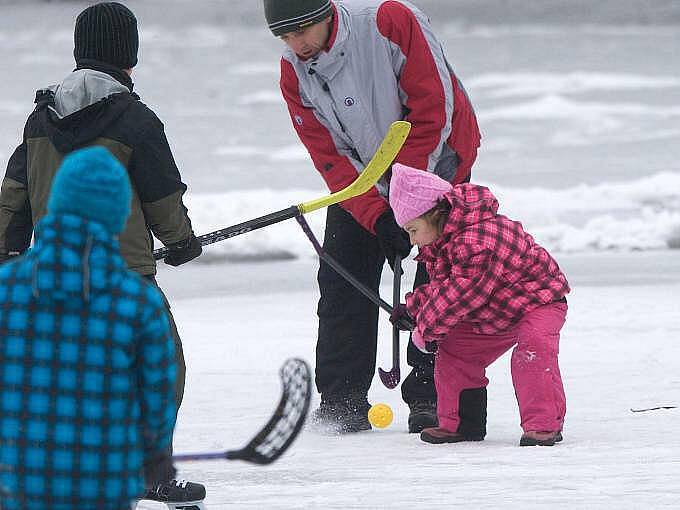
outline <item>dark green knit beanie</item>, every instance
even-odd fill
[[[265,17],[269,27],[275,36],[279,36],[286,33],[298,30],[315,23],[321,21],[332,14],[332,6],[330,0],[264,0],[264,7]]]

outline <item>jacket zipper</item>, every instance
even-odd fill
[[[344,126],[338,115],[334,106],[335,104],[333,97],[330,91],[330,89],[327,83],[323,81],[322,88],[322,89],[328,94],[331,99],[332,109],[334,115],[343,133],[347,133]]]

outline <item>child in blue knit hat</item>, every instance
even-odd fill
[[[123,229],[130,212],[131,188],[127,172],[108,150],[102,147],[96,146],[73,152],[66,157],[53,182],[48,202],[48,213],[54,215],[71,214],[100,224],[113,236],[117,236]]]
[[[29,250],[35,226],[48,212],[47,201],[56,172],[65,156],[95,143],[107,148],[125,167],[132,186],[129,217],[120,237],[120,252],[128,267],[156,286],[157,262],[154,256],[154,245],[157,239],[168,249],[163,263],[175,267],[190,262],[202,254],[202,246],[195,234],[184,198],[187,189],[170,147],[163,123],[134,91],[133,71],[138,66],[139,30],[137,17],[127,6],[115,1],[91,1],[78,15],[74,22],[73,45],[74,69],[71,65],[62,80],[40,88],[35,95],[35,106],[26,121],[20,143],[9,158],[0,190],[0,264]],[[169,478],[149,488],[149,498],[172,503],[194,501],[197,495],[206,494],[203,486]],[[186,366],[180,337],[168,300],[164,298],[166,313],[174,341],[177,372],[175,391],[175,407],[179,409],[183,398]],[[146,478],[153,479],[154,463],[149,463]],[[70,209],[81,204],[67,204]],[[95,209],[87,208],[88,215]]]
[[[65,158],[54,179],[48,203],[48,213],[36,226],[34,247],[23,256],[0,266],[0,481],[0,506],[5,510],[53,510],[81,508],[129,510],[132,501],[144,495],[143,463],[154,463],[159,481],[174,477],[173,465],[167,453],[176,419],[174,392],[176,372],[174,346],[162,297],[157,288],[127,268],[120,254],[117,236],[123,229],[130,211],[131,189],[127,171],[104,147],[93,147],[72,152]]]

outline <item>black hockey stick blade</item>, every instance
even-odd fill
[[[674,409],[675,409],[679,406],[670,405],[668,406],[660,406],[645,408],[631,408],[630,411],[634,413],[638,413],[652,411],[661,410]]]
[[[312,389],[311,384],[311,370],[309,366],[304,360],[297,358],[292,358],[287,360],[281,368],[279,373],[282,384],[282,395],[278,405],[271,418],[255,437],[242,449],[218,452],[191,454],[181,454],[172,456],[174,461],[189,461],[222,459],[231,460],[240,460],[261,465],[269,464],[277,460],[290,446],[296,438],[303,427],[309,410]]]

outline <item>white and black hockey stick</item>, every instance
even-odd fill
[[[282,384],[282,395],[279,403],[271,418],[258,434],[243,448],[236,450],[203,453],[174,455],[173,460],[178,462],[222,459],[223,460],[240,460],[262,465],[270,464],[278,459],[289,447],[298,435],[303,426],[309,410],[311,394],[311,371],[309,366],[304,360],[297,358],[291,358],[286,361],[279,371]]]

